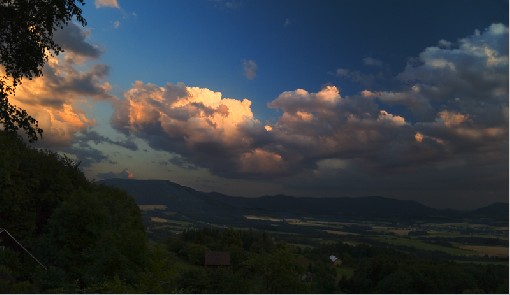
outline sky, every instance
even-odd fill
[[[80,167],[89,179],[123,178],[144,179],[165,179],[200,190],[249,197],[278,194],[319,197],[356,197],[374,195],[417,201],[436,208],[472,209],[496,202],[508,202],[509,166],[508,147],[508,0],[442,1],[364,0],[313,1],[197,0],[149,1],[97,0],[86,2],[82,12],[87,21],[86,28],[73,23],[53,35],[66,52],[49,59],[40,78],[23,82],[10,102],[26,109],[44,129],[43,139],[34,146],[64,153],[81,162]]]

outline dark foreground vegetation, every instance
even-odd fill
[[[312,245],[296,245],[259,230],[244,230],[208,227],[188,230],[178,234],[169,233],[156,241],[150,240],[147,236],[140,211],[132,198],[123,191],[88,181],[80,171],[76,163],[52,152],[36,150],[28,147],[15,135],[0,131],[0,227],[6,230],[45,266],[39,265],[28,253],[7,245],[0,248],[0,292],[5,293],[418,293],[508,293],[508,265],[455,262],[442,258],[427,257],[383,246],[318,241]],[[227,266],[204,266],[204,257],[208,251],[222,251],[231,255]],[[334,263],[329,256],[338,258]]]

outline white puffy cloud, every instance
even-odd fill
[[[111,8],[118,8],[120,7],[117,0],[95,0],[95,7],[98,8],[108,7]]]
[[[283,110],[286,112],[295,113],[301,110],[304,113],[314,110],[317,111],[321,110],[326,111],[332,107],[334,107],[340,102],[341,98],[339,89],[334,86],[327,86],[317,93],[310,93],[303,89],[298,89],[294,91],[286,91],[282,93],[274,100],[267,105],[271,108],[278,108]]]

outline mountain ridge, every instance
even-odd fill
[[[315,197],[299,197],[284,195],[268,195],[252,198],[228,195],[216,192],[202,192],[168,180],[140,180],[115,178],[98,181],[100,183],[124,189],[133,197],[138,205],[146,205],[161,204],[165,205],[171,210],[192,218],[209,221],[244,220],[244,215],[275,215],[287,218],[317,217],[332,219],[340,219],[344,217],[413,219],[440,218],[487,218],[508,219],[508,203],[496,203],[470,211],[463,211],[451,209],[438,209],[432,208],[413,200],[402,200],[379,196],[325,198]]]

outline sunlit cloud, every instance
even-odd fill
[[[179,153],[188,161],[196,165],[209,168],[220,174],[232,175],[237,172],[247,172],[246,163],[241,160],[242,155],[250,159],[249,153],[255,151],[253,134],[267,132],[259,121],[254,118],[251,108],[251,101],[247,99],[240,100],[222,97],[221,93],[204,88],[186,86],[182,84],[167,84],[162,87],[153,84],[137,81],[124,95],[124,99],[118,100],[115,104],[116,109],[112,121],[113,126],[122,132],[143,138],[154,148]],[[256,153],[253,155],[258,156],[263,154]]]
[[[241,165],[240,170],[241,172],[258,174],[260,175],[269,174],[273,175],[280,172],[284,171],[285,169],[283,166],[282,156],[276,153],[263,150],[263,149],[256,148],[252,151],[247,152],[242,154],[240,158]]]
[[[89,145],[83,135],[96,124],[96,119],[84,110],[98,101],[107,101],[113,98],[109,92],[111,87],[107,79],[109,71],[109,67],[103,64],[94,63],[100,56],[102,52],[97,46],[89,43],[87,39],[90,34],[71,22],[67,27],[55,32],[55,38],[65,51],[57,57],[51,55],[40,76],[30,80],[24,80],[17,88],[14,96],[8,97],[11,103],[26,110],[32,116],[38,120],[39,126],[44,130],[42,139],[34,145],[38,147],[50,148],[56,151],[65,152],[73,158],[81,162],[80,167],[85,168],[94,163],[105,161],[110,161],[106,155]]]
[[[76,33],[77,26],[72,24],[67,28],[57,33],[61,41],[61,45],[66,51],[58,57],[51,57],[43,70],[43,76],[29,80],[25,80],[16,88],[16,95],[11,97],[12,103],[26,110],[39,121],[39,125],[44,131],[42,144],[47,145],[66,146],[72,143],[74,134],[95,124],[95,119],[87,116],[79,104],[92,104],[94,100],[106,100],[112,98],[109,93],[111,86],[106,80],[109,70],[108,66],[101,64],[96,64],[84,69],[81,63],[99,57],[99,51],[85,41],[85,34]],[[84,70],[79,70],[79,66]],[[79,44],[87,44],[82,46]]]
[[[95,0],[95,7],[98,8],[108,7],[109,8],[118,8],[120,7],[117,0]]]

